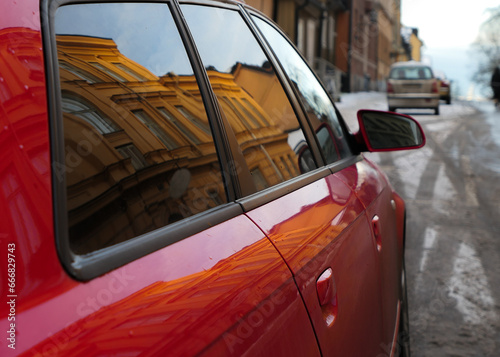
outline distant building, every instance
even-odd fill
[[[378,23],[378,51],[377,74],[377,89],[380,90],[385,91],[386,81],[392,64],[397,61],[398,54],[401,50],[401,37],[400,32],[401,26],[400,17],[401,19],[400,0],[380,0],[379,2],[377,19]]]
[[[385,90],[385,79],[388,75],[390,66],[404,53],[402,46],[400,31],[400,0],[276,0],[272,1],[258,0],[246,0],[246,3],[258,9],[273,19],[297,46],[307,60],[314,68],[331,94],[337,94],[341,91]]]
[[[423,42],[418,36],[418,28],[402,27],[401,30],[401,42],[403,51],[400,52],[398,56],[398,61],[408,61],[412,60],[417,61],[421,61],[421,49],[423,46]]]

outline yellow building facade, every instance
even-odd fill
[[[401,37],[400,32],[401,26],[400,19],[401,15],[400,6],[400,1],[388,0],[380,0],[378,4],[378,14],[377,18],[378,24],[378,48],[377,71],[378,88],[384,88],[386,80],[389,74],[391,65],[397,60],[398,53],[401,48]]]
[[[402,36],[401,36],[403,43],[403,49],[399,52],[398,57],[398,61],[408,61],[412,60],[417,61],[421,61],[422,57],[422,48],[424,45],[423,41],[418,37],[418,28],[409,28],[407,27],[402,30]]]

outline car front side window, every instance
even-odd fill
[[[238,11],[206,6],[182,5],[181,8],[195,41],[209,79],[220,106],[232,129],[243,154],[257,191],[274,186],[316,168],[315,160],[309,159],[302,153],[309,147],[304,133],[287,96],[268,58]]]
[[[335,108],[327,94],[311,70],[287,39],[267,22],[256,16],[251,16],[261,31],[282,64],[283,68],[299,95],[307,115],[315,131],[324,157],[327,164],[331,164],[348,156],[351,154],[344,130],[336,113]]]

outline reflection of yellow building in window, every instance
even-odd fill
[[[229,121],[244,154],[247,165],[253,177],[258,190],[269,187],[299,175],[298,159],[295,149],[302,141],[293,142],[294,137],[291,133],[301,130],[280,84],[271,68],[256,67],[239,64],[233,70],[231,75],[214,71],[208,71],[213,90],[219,99],[220,104]]]
[[[224,203],[226,198],[216,152],[200,92],[194,75],[178,75],[171,73],[158,77],[142,66],[122,55],[112,39],[65,35],[57,37],[58,55],[60,70],[66,158],[65,164],[56,167],[56,175],[61,179],[66,175],[70,238],[74,251],[83,253],[115,244]],[[208,71],[215,92],[242,149],[258,190],[299,175],[297,154],[293,151],[299,143],[291,143],[292,133],[300,128],[289,127],[289,103],[281,88],[274,74],[263,67],[253,67],[237,64],[231,74]],[[268,102],[284,104],[281,112],[274,110],[270,116],[266,110]]]

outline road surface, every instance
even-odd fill
[[[405,110],[400,112],[413,116],[422,126],[427,137],[427,146],[418,150],[387,153],[370,153],[366,156],[381,166],[398,192],[402,195],[407,204],[407,231],[406,256],[412,355],[416,357],[423,356],[500,356],[500,114],[491,103],[456,102],[449,105],[442,103],[440,107],[441,115],[434,115],[432,110]],[[387,110],[387,105],[384,94],[371,92],[344,95],[337,106],[353,131],[357,131],[356,110],[361,108]]]

